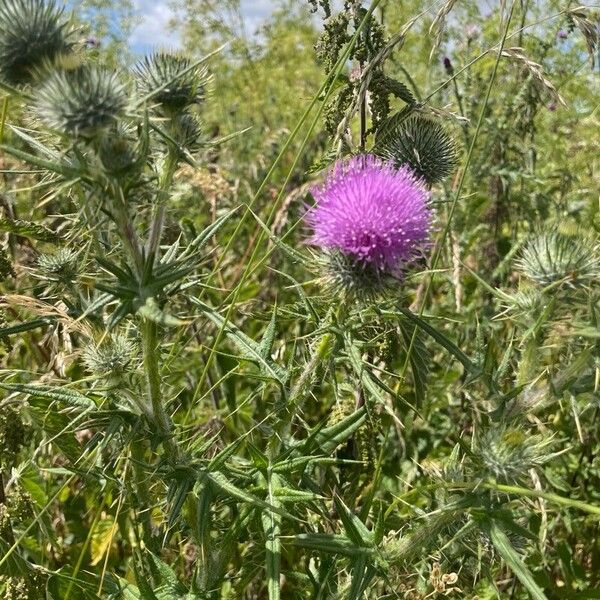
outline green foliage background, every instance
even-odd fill
[[[383,65],[384,74],[404,87],[390,100],[388,118],[409,110],[439,120],[458,143],[459,161],[451,176],[433,186],[436,239],[426,266],[406,276],[392,298],[364,306],[332,298],[321,283],[317,253],[303,243],[308,233],[301,221],[314,182],[337,155],[377,147],[375,131],[364,131],[357,112],[335,144],[330,127],[349,113],[329,101],[357,91],[352,71],[360,60],[343,61],[329,78],[313,52],[323,25],[304,2],[282,2],[256,37],[245,29],[238,1],[187,0],[178,4],[174,24],[192,61],[210,54],[211,92],[200,112],[203,143],[169,172],[170,140],[146,129],[171,126],[170,117],[137,106],[129,134],[139,145],[151,138],[139,179],[129,186],[125,218],[145,240],[162,202],[167,207],[157,269],[140,293],[117,220],[104,203],[112,193],[98,147],[77,156],[77,144],[54,138],[32,115],[30,98],[0,87],[0,228],[3,238],[1,414],[0,589],[11,600],[230,598],[514,598],[583,599],[600,597],[599,329],[599,50],[580,25],[598,28],[598,10],[560,1],[481,4],[382,0],[373,14],[389,37],[406,30]],[[134,60],[123,40],[136,22],[131,3],[76,2],[79,37],[96,36],[103,44],[81,51],[88,62],[128,68]],[[164,412],[140,409],[158,387]],[[121,35],[108,24],[116,8]],[[395,131],[390,119],[377,132]],[[104,181],[101,193],[86,181]],[[369,98],[385,102],[372,87]]]

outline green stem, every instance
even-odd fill
[[[172,437],[173,429],[173,423],[164,406],[162,397],[159,360],[158,324],[145,318],[143,322],[141,331],[144,367],[146,376],[147,388],[153,421],[162,437],[165,450],[170,460],[176,461],[180,454],[179,449]]]
[[[166,205],[168,198],[168,190],[172,183],[178,162],[177,153],[174,151],[169,151],[165,158],[164,167],[160,178],[158,191],[156,199],[156,203],[148,240],[146,246],[146,254],[149,260],[154,262],[157,257],[165,217]]]
[[[152,497],[148,483],[146,473],[144,472],[145,456],[147,445],[147,441],[142,438],[134,439],[130,445],[131,461],[133,469],[135,484],[134,496],[137,497],[137,505],[144,507],[146,504],[146,510],[142,509],[138,514],[141,522],[144,543],[150,548],[152,548],[152,534],[151,513],[148,507],[148,499]]]

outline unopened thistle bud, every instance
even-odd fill
[[[392,162],[396,167],[407,166],[431,185],[440,182],[452,173],[458,162],[457,144],[448,133],[442,123],[428,116],[416,115],[402,121],[377,142],[375,150],[376,154]]]
[[[83,361],[87,369],[95,375],[104,376],[110,375],[111,379],[118,378],[126,372],[133,359],[135,346],[133,342],[124,335],[120,334],[115,334],[106,338],[99,344],[92,343],[87,346],[83,353]]]
[[[179,113],[193,105],[199,105],[204,101],[210,81],[207,71],[203,66],[194,66],[191,59],[185,56],[176,54],[157,53],[146,57],[135,67],[134,71],[140,92],[145,96],[149,97],[149,104],[157,104],[160,110],[169,116]]]
[[[542,233],[531,239],[524,248],[517,264],[521,271],[530,279],[542,286],[562,283],[573,288],[586,286],[600,277],[600,265],[597,242],[586,234],[568,234],[555,230],[546,233]]]
[[[38,278],[62,286],[68,286],[74,283],[79,275],[81,266],[79,254],[74,250],[67,248],[60,248],[55,254],[41,254],[37,260],[37,270],[35,274]]]
[[[37,113],[42,122],[51,129],[65,135],[86,138],[94,137],[102,130],[115,123],[124,112],[128,102],[128,94],[117,73],[94,66],[82,66],[69,70],[57,70],[51,73],[41,87],[38,94]]]
[[[57,7],[54,0],[1,0],[0,5],[0,78],[12,85],[16,85],[30,82],[36,71],[45,65],[52,63],[57,57],[70,51],[73,45],[68,22],[64,17],[64,10]]]

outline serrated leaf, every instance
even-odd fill
[[[363,424],[366,420],[366,407],[362,407],[332,426],[314,430],[303,444],[303,448],[305,453],[311,452],[315,446],[319,446],[325,454],[331,453],[340,445],[346,442]]]
[[[0,218],[0,231],[13,234],[43,242],[57,243],[61,241],[62,237],[55,232],[41,224],[27,221],[4,218]]]
[[[267,509],[262,514],[261,519],[266,538],[265,546],[266,552],[266,569],[268,596],[268,600],[280,600],[281,594],[280,583],[281,561],[281,544],[280,540],[281,526],[281,516],[273,510]],[[277,493],[279,490],[278,486],[280,482],[277,474],[268,471],[267,477],[268,501],[274,507],[279,509],[281,500]]]
[[[187,258],[201,250],[206,244],[218,231],[239,209],[239,207],[235,207],[214,221],[199,234],[189,243],[179,259],[180,263],[183,259]],[[165,263],[161,263],[162,266]]]
[[[338,514],[342,522],[347,537],[358,546],[365,547],[371,547],[373,544],[373,535],[357,516],[352,513],[351,511],[339,496],[335,496],[334,503]]]
[[[206,476],[215,486],[219,490],[227,495],[246,503],[252,506],[264,509],[268,509],[293,520],[297,519],[282,508],[271,504],[237,487],[229,481],[223,473],[219,472],[206,473]]]
[[[485,523],[485,529],[489,536],[495,548],[518,579],[529,592],[531,596],[534,600],[548,600],[542,589],[537,584],[531,572],[527,567],[520,556],[511,544],[509,539],[506,535],[500,528],[495,521],[491,520]]]
[[[277,305],[275,304],[269,324],[265,330],[263,336],[259,345],[259,351],[262,357],[267,360],[270,358],[271,350],[274,342],[276,331]]]
[[[185,322],[171,315],[160,308],[153,297],[146,298],[146,303],[137,310],[137,314],[153,322],[166,327],[175,327],[184,325]]]
[[[3,328],[0,328],[0,338],[2,338],[19,333],[22,333],[44,327],[56,321],[52,318],[41,318],[25,322],[15,325]]]
[[[237,347],[242,353],[242,357],[258,365],[265,376],[279,382],[283,387],[286,383],[288,378],[288,374],[286,370],[271,359],[263,357],[261,350],[261,345],[256,342],[245,334],[236,326],[230,322],[226,323],[224,318],[216,311],[198,299],[192,298],[193,303],[200,307],[204,315],[218,327],[222,329],[227,336]]]
[[[76,169],[69,165],[64,164],[43,159],[39,157],[6,145],[0,143],[0,150],[1,150],[14,157],[27,163],[54,173],[61,175],[67,179],[79,179],[83,174],[80,170]]]
[[[400,327],[407,351],[410,346],[414,336],[414,341],[412,344],[412,350],[409,357],[410,361],[411,369],[413,375],[414,389],[417,405],[422,405],[425,400],[425,396],[427,385],[430,360],[430,355],[415,324],[412,326],[401,322]]]
[[[95,402],[91,399],[76,391],[70,389],[53,386],[38,384],[4,383],[0,383],[0,388],[13,392],[17,392],[29,395],[40,399],[61,402],[73,407],[87,409],[92,409],[96,407]]]
[[[308,549],[327,553],[336,554],[352,557],[356,557],[373,554],[374,550],[369,548],[362,547],[358,547],[349,539],[345,535],[312,533],[310,534],[298,534],[292,538],[291,543],[296,546]]]
[[[444,334],[433,327],[423,319],[415,314],[411,311],[402,307],[398,307],[398,310],[418,327],[430,336],[458,360],[470,374],[479,374],[479,371],[469,357],[459,349],[457,345]]]
[[[350,363],[356,375],[364,388],[376,402],[377,402],[389,413],[393,412],[389,407],[387,401],[381,392],[386,392],[407,408],[422,418],[417,409],[398,394],[397,394],[369,371],[369,367],[364,364],[360,351],[352,341],[345,335],[345,343],[346,349]],[[397,416],[393,415],[396,420]]]

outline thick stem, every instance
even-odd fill
[[[147,389],[153,421],[162,437],[165,450],[170,460],[176,462],[180,455],[178,446],[172,438],[173,428],[172,420],[166,411],[163,402],[160,377],[159,358],[158,325],[152,321],[144,319],[141,330],[142,338],[143,359],[147,385]]]
[[[176,152],[170,150],[165,159],[162,174],[160,178],[158,191],[156,199],[156,203],[148,240],[146,246],[146,254],[149,260],[154,262],[158,256],[159,246],[165,219],[166,206],[166,202],[168,198],[168,190],[171,186],[178,162]]]
[[[148,504],[148,499],[152,497],[149,486],[146,473],[144,472],[145,456],[147,445],[146,440],[138,438],[130,445],[131,458],[135,482],[135,494],[138,499],[138,506],[143,506]],[[146,510],[141,510],[138,514],[142,526],[143,538],[144,543],[150,548],[153,548],[152,533],[151,514],[149,506]]]

